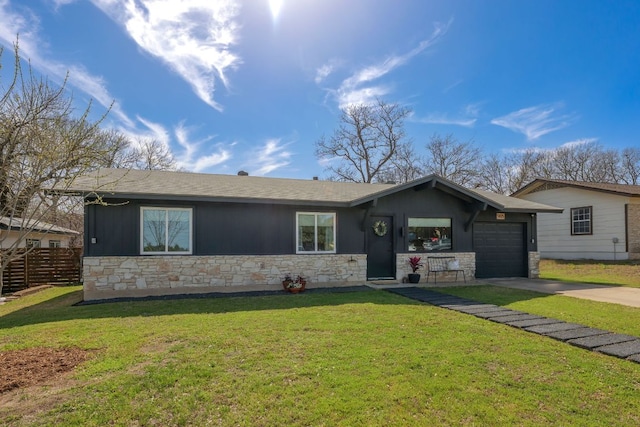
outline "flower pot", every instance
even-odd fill
[[[292,287],[291,285],[296,283],[292,281],[283,281],[283,288],[287,291],[291,293],[297,293],[302,292],[305,290],[306,282],[307,281],[303,280],[298,282],[296,287]]]
[[[415,273],[412,273],[408,274],[408,279],[409,283],[413,283],[414,284],[419,283],[421,276],[420,274]]]

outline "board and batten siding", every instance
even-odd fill
[[[521,196],[524,199],[565,209],[562,214],[538,213],[538,249],[542,258],[561,259],[576,259],[625,260],[630,258],[627,249],[625,222],[625,205],[630,203],[629,197],[601,192],[567,187],[535,192]],[[571,208],[592,206],[592,235],[571,235]],[[614,238],[618,238],[618,243],[613,243]]]

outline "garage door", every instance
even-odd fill
[[[525,223],[487,223],[479,222],[474,224],[473,236],[474,248],[476,255],[476,278],[500,277],[528,277],[525,231]]]

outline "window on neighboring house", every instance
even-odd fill
[[[49,248],[61,248],[61,241],[59,240],[49,240]]]
[[[408,220],[407,235],[408,251],[448,251],[452,249],[452,241],[451,218],[430,218],[410,217]]]
[[[190,254],[192,250],[192,209],[188,208],[162,208],[142,207],[141,212],[141,254]]]
[[[27,248],[40,248],[41,246],[41,240],[39,239],[26,239],[25,243]]]
[[[580,207],[578,208],[571,208],[571,235],[579,235],[592,234],[592,207]]]
[[[335,244],[336,236],[336,213],[331,213],[298,212],[296,219],[296,231],[297,253],[308,253],[312,252],[323,253],[336,253],[336,248]]]

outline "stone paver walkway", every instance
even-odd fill
[[[599,329],[587,327],[583,325],[535,315],[502,307],[497,305],[481,303],[470,299],[444,294],[431,290],[413,287],[387,289],[387,291],[436,306],[472,315],[484,319],[522,329],[526,331],[556,339],[581,348],[640,363],[640,338],[628,335],[614,333]]]

